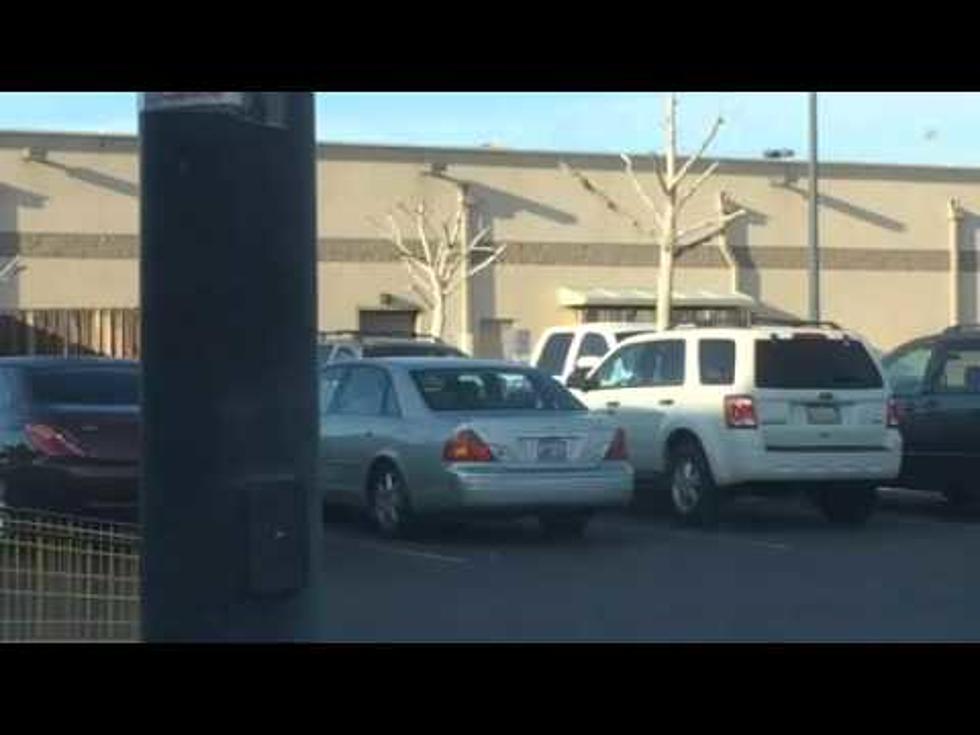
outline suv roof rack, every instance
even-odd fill
[[[843,328],[834,321],[816,320],[786,319],[775,317],[751,317],[749,321],[749,326],[777,326],[800,327],[820,327],[843,331]]]
[[[318,332],[318,341],[321,343],[328,340],[332,337],[362,337],[371,338],[375,337],[388,338],[396,338],[426,340],[442,344],[446,344],[441,338],[427,333],[384,331],[344,330],[328,330]]]
[[[964,323],[953,325],[943,330],[943,335],[954,334],[969,331],[980,331],[980,323]]]

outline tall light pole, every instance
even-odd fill
[[[817,115],[817,94],[812,92],[809,95],[809,132],[810,154],[809,179],[809,248],[808,252],[809,300],[809,319],[813,321],[819,321],[821,317],[820,290],[819,275],[820,268],[818,230],[818,148]]]

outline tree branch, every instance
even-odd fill
[[[497,248],[493,253],[482,262],[464,274],[462,278],[458,279],[450,288],[447,292],[447,296],[452,294],[461,286],[463,278],[471,278],[483,270],[499,260],[508,247],[509,243],[504,243]]]
[[[724,121],[722,117],[718,117],[703,144],[696,154],[688,159],[672,180],[671,185],[676,185],[685,177],[692,166],[699,160],[716,135]]]
[[[630,178],[638,195],[644,203],[653,213],[655,217],[659,217],[660,213],[658,208],[649,195],[642,186],[634,172],[631,159],[625,154],[621,154],[621,158],[625,163],[626,171]],[[660,227],[655,225],[656,234],[659,238],[660,232]]]
[[[677,204],[677,209],[680,210],[684,205],[696,192],[700,187],[711,175],[719,166],[719,162],[714,162],[696,179],[689,190],[684,194],[681,197]]]
[[[424,204],[420,203],[416,210],[416,222],[417,230],[425,255],[425,261],[431,266],[434,262],[432,252],[429,245],[425,227],[426,223]]]
[[[405,246],[401,231],[392,214],[387,215],[391,230],[391,240],[404,259],[424,266],[429,265]]]
[[[702,244],[711,240],[724,231],[728,224],[733,220],[745,214],[745,210],[739,210],[723,217],[719,220],[703,224],[689,230],[685,235],[708,226],[714,227],[711,231],[690,242],[675,246],[674,255],[678,256]]]
[[[646,235],[655,234],[645,227],[632,215],[626,211],[587,177],[583,174],[570,167],[563,161],[559,164],[562,170],[578,180],[584,189],[602,201],[610,211],[627,220],[632,224],[634,228]]]
[[[715,219],[709,219],[678,233],[676,238],[678,242],[685,237],[700,230],[712,227],[724,226],[729,222],[745,214],[745,210],[740,209]]]

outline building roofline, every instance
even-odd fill
[[[521,149],[517,148],[429,146],[317,141],[318,158],[349,161],[370,160],[413,163],[441,163],[463,165],[515,166],[553,168],[560,160],[580,168],[596,170],[622,170],[623,164],[619,153]],[[53,150],[84,152],[137,152],[139,138],[135,134],[33,130],[0,130],[0,148],[25,148],[33,146],[47,146]],[[963,167],[889,163],[820,161],[821,176],[827,178],[910,179],[938,181],[980,180],[980,167]],[[739,158],[727,158],[708,156],[698,168],[716,161],[721,172],[738,175],[792,175],[798,178],[807,177],[809,163],[804,160],[774,160]],[[636,170],[654,170],[650,153],[632,153]]]

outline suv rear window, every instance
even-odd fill
[[[412,376],[423,399],[429,408],[435,411],[491,411],[495,410],[568,411],[586,410],[584,406],[565,388],[549,378],[535,371],[489,368],[467,369],[453,368],[445,369],[435,368],[412,371]]]
[[[756,367],[756,386],[762,388],[791,389],[870,389],[883,387],[883,379],[863,345],[855,340],[833,339],[818,336],[811,338],[757,340],[755,349]]]
[[[101,369],[74,368],[62,370],[46,369],[29,373],[28,380],[33,400],[40,403],[55,404],[107,405],[138,405],[140,401],[139,388],[139,370]]]

